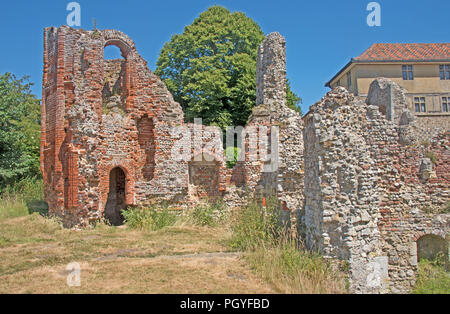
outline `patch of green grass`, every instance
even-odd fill
[[[150,231],[155,231],[163,229],[163,228],[175,225],[177,218],[177,214],[168,210],[167,208],[160,209],[160,210],[155,207],[153,208],[146,208],[139,207],[126,210],[125,209],[122,213],[125,220],[125,223],[129,228]]]
[[[266,207],[261,206],[257,201],[253,201],[241,210],[235,218],[232,228],[233,233],[230,245],[232,248],[244,251],[258,247],[263,244],[272,244],[276,239],[276,237],[280,230],[279,219],[279,214],[276,199],[270,199],[267,203]]]
[[[293,242],[281,242],[276,245],[266,246],[262,245],[246,254],[246,260],[255,271],[266,281],[272,284],[276,291],[282,293],[309,294],[323,294],[336,293],[341,294],[346,292],[346,283],[343,274],[333,268],[331,264],[318,254],[301,249]]]
[[[331,263],[316,253],[303,249],[299,242],[290,235],[281,223],[277,198],[270,198],[264,207],[256,201],[254,201],[242,209],[238,214],[232,226],[232,237],[229,244],[233,248],[244,252],[247,263],[261,276],[263,280],[270,283],[277,292],[284,293],[343,293],[347,292],[345,276],[337,267],[333,268]]]
[[[38,212],[42,214],[46,213],[48,209],[46,203],[42,201],[44,197],[43,192],[43,183],[42,179],[28,178],[14,184],[14,185],[7,186],[0,190],[0,219],[12,218],[25,216],[34,212]]]
[[[419,262],[419,267],[418,278],[415,287],[412,292],[414,294],[450,294],[450,273],[445,269],[445,265],[438,261],[433,261],[423,260]]]
[[[194,208],[194,210],[189,214],[192,218],[194,224],[200,226],[216,227],[217,226],[224,222],[227,216],[226,213],[226,205],[222,202],[219,201],[214,203],[205,205],[200,205]]]

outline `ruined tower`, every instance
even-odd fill
[[[84,31],[63,26],[59,28],[47,28],[44,32],[44,60],[41,149],[41,166],[45,184],[45,193],[50,213],[61,217],[67,226],[87,224],[105,216],[114,223],[120,223],[120,210],[127,206],[138,204],[156,198],[171,200],[187,193],[188,186],[187,173],[187,163],[173,161],[170,155],[173,140],[169,135],[172,126],[182,124],[184,119],[181,107],[175,102],[163,83],[147,68],[147,63],[137,52],[134,42],[121,32],[113,30]],[[104,48],[111,45],[120,48],[123,60],[104,60]]]

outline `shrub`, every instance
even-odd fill
[[[206,205],[202,205],[195,207],[191,215],[193,219],[194,224],[200,226],[204,226],[215,227],[224,221],[226,216],[226,206],[223,202],[220,201]]]
[[[47,205],[43,200],[44,196],[43,193],[44,187],[42,179],[32,178],[26,178],[17,182],[13,185],[8,185],[0,191],[0,218],[10,218],[22,216],[35,212],[42,214],[47,214],[48,209]]]
[[[176,223],[177,219],[177,215],[169,210],[166,206],[161,210],[154,208],[134,208],[127,210],[122,211],[123,216],[125,220],[126,225],[133,229],[137,229],[150,231],[154,231],[162,229],[166,227],[172,226]]]
[[[239,159],[241,153],[241,149],[237,147],[228,147],[225,152],[226,162],[226,164],[228,169],[233,169],[236,165]]]
[[[450,273],[446,271],[445,267],[445,262],[442,262],[442,259],[438,258],[433,261],[423,260],[419,262],[419,269],[417,281],[415,287],[412,292],[414,294],[450,294]]]
[[[275,241],[276,237],[280,230],[277,200],[272,197],[267,203],[266,207],[261,206],[256,200],[252,202],[242,209],[238,214],[232,228],[233,236],[232,234],[231,245],[233,249],[246,250],[253,249],[259,246],[267,243],[271,244]]]

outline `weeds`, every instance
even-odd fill
[[[327,294],[332,293],[341,294],[346,292],[346,284],[344,275],[333,268],[331,264],[318,254],[310,252],[300,248],[293,242],[281,242],[277,245],[266,246],[262,245],[254,249],[246,254],[246,259],[252,268],[261,275],[264,280],[270,283],[279,293],[310,294]]]
[[[198,226],[216,227],[221,224],[224,223],[227,216],[226,213],[226,206],[223,202],[219,201],[217,202],[205,205],[200,205],[194,208],[194,210],[189,214],[192,218],[193,223]]]
[[[177,215],[169,210],[166,206],[162,210],[158,210],[156,207],[150,208],[145,208],[140,207],[122,211],[123,216],[125,220],[125,224],[132,229],[136,229],[150,231],[155,231],[160,230],[166,227],[172,226],[176,223],[177,219]]]
[[[418,277],[415,288],[412,292],[414,294],[450,294],[450,273],[446,271],[446,267],[444,259],[438,257],[433,261],[425,260],[419,261],[419,268]]]
[[[272,198],[267,201],[266,206],[262,206],[255,201],[243,208],[237,216],[232,227],[232,237],[230,243],[232,248],[245,252],[245,258],[250,265],[264,280],[269,282],[279,293],[346,293],[346,287],[345,276],[336,269],[333,269],[331,263],[322,258],[319,254],[307,251],[297,240],[292,238],[281,223],[280,219],[277,198]]]
[[[254,201],[241,210],[238,214],[232,226],[233,235],[230,243],[232,248],[244,251],[253,249],[265,244],[273,244],[276,239],[276,235],[280,232],[280,227],[278,223],[279,219],[277,204],[275,199],[270,199],[268,202],[266,207],[261,206],[257,201]]]
[[[44,197],[43,192],[44,187],[42,179],[28,178],[6,187],[0,190],[0,219],[19,217],[27,215],[36,212],[43,214],[47,213],[47,207],[46,203],[42,201]]]
[[[427,151],[425,155],[425,156],[431,160],[434,165],[438,164],[437,163],[438,158],[437,157],[434,153],[435,152],[430,151]]]

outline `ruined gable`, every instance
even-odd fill
[[[51,213],[61,216],[67,225],[86,224],[102,217],[107,203],[112,203],[108,195],[110,191],[110,178],[114,169],[121,169],[125,176],[125,193],[117,203],[125,202],[129,206],[144,202],[154,196],[170,200],[180,194],[186,194],[188,185],[186,180],[181,180],[187,171],[187,164],[172,161],[170,154],[173,143],[170,133],[172,126],[183,124],[184,117],[181,108],[174,100],[161,80],[148,69],[146,61],[137,53],[134,43],[123,33],[111,30],[99,31],[76,30],[64,26],[60,28],[49,28],[45,30],[42,132],[42,168],[46,185],[46,196]],[[104,48],[110,45],[116,46],[122,51],[123,60],[104,60]]]

